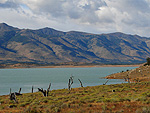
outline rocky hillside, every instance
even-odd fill
[[[0,23],[0,63],[10,63],[25,62],[42,63],[46,63],[50,64],[66,62],[77,62],[90,63],[113,64],[136,63],[140,63],[145,62],[145,59],[150,56],[150,38],[141,37],[136,35],[129,35],[121,33],[101,34],[100,35],[73,31],[67,32],[63,32],[55,30],[50,28],[46,28],[35,30],[25,29],[21,29],[15,28],[4,23]]]

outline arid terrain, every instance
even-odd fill
[[[55,64],[67,62],[88,63],[111,64],[126,64],[141,63],[145,62],[145,58],[150,57],[150,38],[143,37],[136,35],[131,35],[118,32],[114,33],[104,34],[93,34],[89,33],[72,31],[68,32],[57,31],[57,30],[50,28],[44,28],[36,30],[26,29],[21,29],[10,26],[4,23],[0,23],[0,63],[5,64],[14,63],[12,64],[19,63],[26,63],[49,64]]]
[[[65,64],[67,63],[60,64],[50,65],[46,64],[48,65],[44,64],[43,65],[39,64],[34,64],[30,63],[32,64],[28,63],[17,63],[15,64],[0,64],[0,68],[69,68],[78,67],[76,68],[80,67],[78,68],[83,67],[139,67],[140,65],[141,64],[129,65],[108,65],[104,64],[106,65],[98,64],[91,64],[77,63],[69,63]]]
[[[17,113],[22,112],[28,112],[26,113],[35,112],[52,112],[57,113],[55,112],[68,113],[72,112],[75,113],[77,112],[80,113],[107,112],[118,112],[131,113],[135,112],[142,113],[146,113],[150,112],[150,82],[142,82],[140,83],[132,83],[108,85],[104,85],[91,87],[78,88],[74,88],[71,90],[65,89],[57,90],[53,90],[49,92],[49,96],[48,97],[44,97],[41,92],[31,93],[24,94],[20,96],[17,96],[17,99],[18,103],[14,102],[14,101],[9,99],[9,95],[4,96],[0,96],[0,113],[11,112]]]

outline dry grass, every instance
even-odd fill
[[[112,74],[106,77],[106,78],[111,79],[123,79],[127,77],[128,74],[129,77],[131,82],[139,82],[146,81],[150,81],[150,66],[140,66],[140,67],[135,69],[123,72]]]
[[[66,90],[68,89],[54,90],[50,91],[50,92],[48,97],[42,97],[44,96],[40,92],[23,94],[22,96],[17,96],[18,103],[14,103],[16,102],[10,100],[8,95],[4,96],[0,96],[0,113],[13,112],[28,112],[26,113],[35,112],[48,112],[56,113],[54,112],[71,113],[89,113],[96,112],[94,113],[103,112],[138,112],[150,112],[150,82],[140,82],[142,83],[119,84],[109,85],[105,85],[90,87],[78,88],[74,88],[70,91]]]

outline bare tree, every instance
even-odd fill
[[[46,90],[43,90],[43,88],[39,88],[37,89],[44,94],[42,95],[46,97]]]
[[[46,97],[47,95],[48,97],[49,90],[50,92],[51,83],[50,83],[48,88],[46,92],[46,90],[43,90],[43,88],[39,88],[37,89],[44,94],[42,95]]]
[[[73,85],[73,77],[72,75],[69,79],[68,86],[68,90],[72,89],[71,88],[72,83]]]
[[[68,90],[72,89],[71,88],[70,80],[69,78],[68,86]]]
[[[16,94],[15,93],[11,93],[10,96],[10,100],[14,100],[14,102],[18,103],[17,99],[16,98]]]
[[[10,95],[10,100],[14,100],[17,104],[18,102],[16,96],[23,95],[19,92],[21,92],[21,87],[18,92],[11,93],[11,89],[10,87],[10,92],[9,97]]]

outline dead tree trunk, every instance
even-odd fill
[[[68,90],[72,89],[71,88],[70,80],[69,78],[68,86]]]
[[[80,79],[78,79],[80,83],[81,87],[83,87],[83,85]]]
[[[18,93],[22,92],[21,91],[21,88],[20,88]]]
[[[32,87],[32,94],[33,92],[33,85]]]
[[[47,91],[47,97],[50,90],[51,84],[52,83],[50,83],[48,88]]]
[[[10,95],[11,93],[11,87],[10,89]]]
[[[45,89],[44,91],[43,89],[43,94],[46,98],[47,95],[45,94],[47,94]]]
[[[73,83],[73,77],[72,75],[69,79],[68,86],[68,90],[71,90],[71,86]]]

